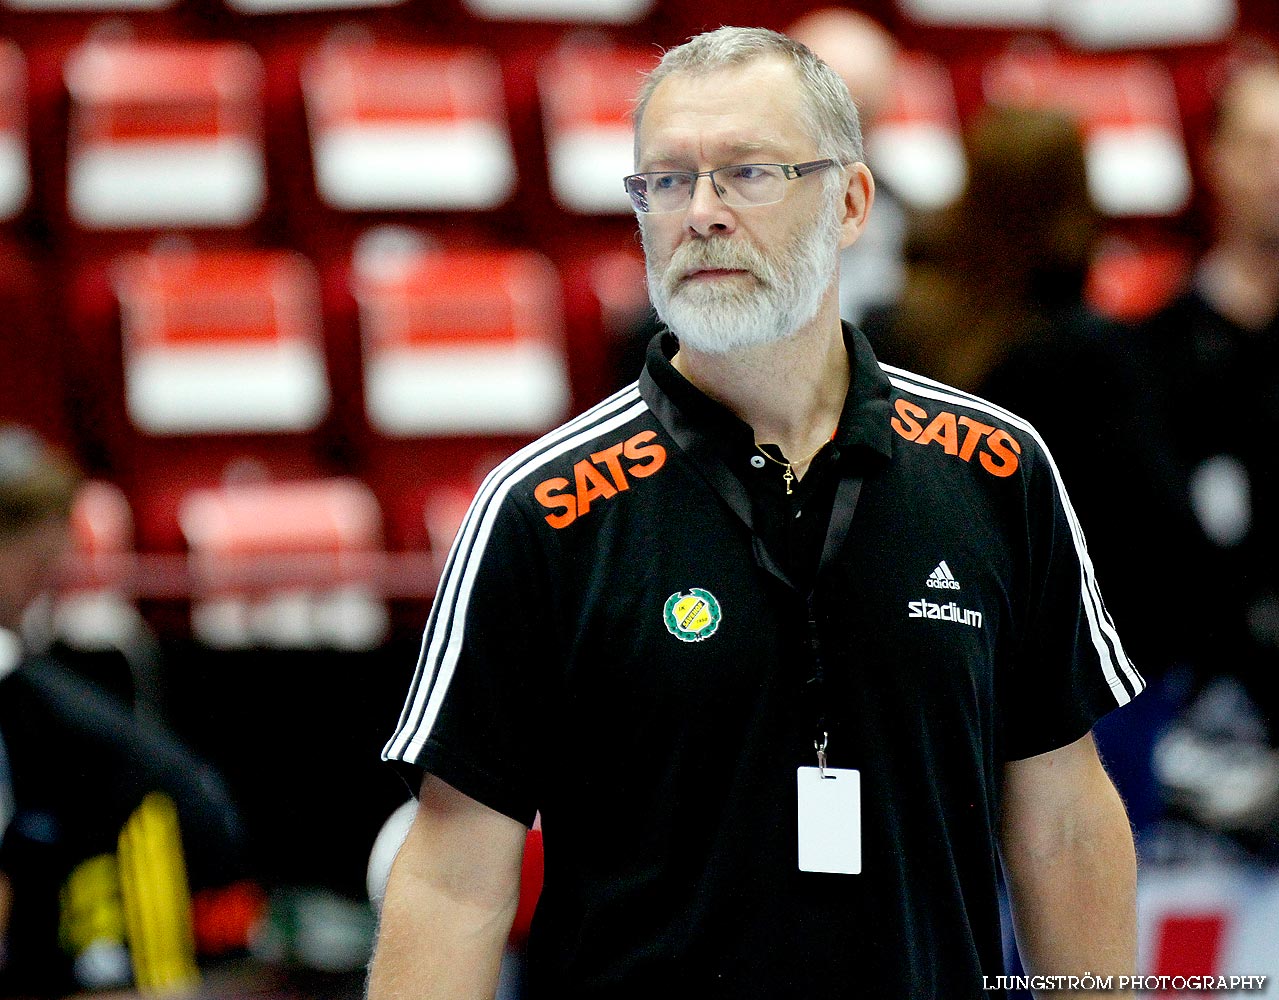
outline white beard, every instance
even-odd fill
[[[841,229],[837,214],[825,204],[812,224],[772,257],[748,242],[715,237],[691,241],[678,248],[663,269],[654,263],[647,239],[644,243],[649,296],[659,316],[683,344],[698,352],[719,354],[787,339],[812,320],[836,275]],[[692,268],[744,270],[755,276],[753,286],[748,277],[704,283],[679,281]]]

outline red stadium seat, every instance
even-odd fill
[[[182,547],[176,521],[178,500],[191,486],[212,484],[229,477],[241,480],[323,475],[329,467],[326,431],[330,400],[316,275],[308,261],[291,251],[161,251],[123,256],[107,271],[85,268],[73,292],[71,329],[80,339],[71,362],[82,433],[113,478],[125,486],[137,513],[141,549],[169,550]]]
[[[139,620],[132,591],[137,570],[132,509],[119,485],[99,480],[90,480],[82,486],[76,498],[71,520],[73,546],[61,580],[54,609],[54,626],[56,634],[73,648],[98,651],[125,647]]]
[[[601,45],[566,44],[553,53],[540,68],[539,81],[548,167],[553,196],[558,204],[569,211],[587,214],[630,214],[631,207],[621,179],[634,170],[631,114],[641,74],[654,66],[658,58],[651,48],[614,48]]]
[[[183,499],[179,520],[188,546],[192,585],[192,627],[198,639],[219,648],[268,647],[366,649],[377,646],[385,636],[388,618],[377,584],[382,544],[381,512],[373,493],[361,482],[345,479],[235,485],[193,490]]]
[[[0,222],[8,222],[18,216],[27,206],[31,191],[31,173],[28,152],[26,61],[19,47],[11,41],[0,39]]]
[[[50,299],[45,276],[18,243],[0,237],[0,314],[5,318],[0,334],[0,421],[23,424],[74,452],[78,450],[69,426],[64,366],[65,350],[50,337],[48,305]]]
[[[598,304],[602,329],[606,335],[615,335],[636,322],[649,306],[645,282],[644,262],[641,254],[633,251],[619,250],[599,255],[591,263],[588,271],[592,295]]]
[[[1016,29],[1048,27],[1053,6],[1058,0],[897,0],[902,12],[909,18],[921,24],[933,26],[956,27],[1009,28]]]
[[[109,12],[113,11],[128,12],[148,12],[168,10],[176,6],[179,0],[3,0],[3,6],[17,11],[36,12],[53,15]]]
[[[489,209],[506,203],[515,188],[516,170],[507,123],[500,68],[495,58],[479,49],[334,40],[317,50],[303,68],[303,86],[318,193],[329,207],[345,211],[427,210],[437,211]]]
[[[1239,17],[1235,0],[1146,0],[1062,0],[1053,9],[1057,27],[1063,37],[1078,46],[1093,49],[1110,49],[1173,45],[1200,44],[1222,40],[1231,30]]]
[[[85,482],[78,492],[71,518],[73,557],[64,586],[73,588],[117,587],[130,574],[130,562],[134,554],[134,536],[132,511],[123,491],[115,484],[99,480]]]
[[[527,442],[528,438],[454,439],[447,441],[396,442],[398,446],[379,450],[373,458],[373,484],[383,504],[388,535],[387,547],[415,558],[429,552],[433,571],[438,575],[471,503],[488,473]],[[414,586],[399,587],[399,595],[409,601],[431,598],[436,580],[423,578]],[[421,625],[420,617],[412,623],[415,629]]]
[[[250,224],[261,212],[266,193],[262,116],[263,67],[251,48],[234,42],[181,42],[89,41],[74,51],[66,61],[65,76],[70,101],[67,159],[67,208],[73,223],[90,230],[129,230],[171,227],[236,227]]]
[[[921,52],[908,52],[901,55],[890,101],[866,135],[867,157],[875,174],[888,182],[894,192],[911,205],[924,210],[945,206],[960,194],[966,181],[966,162],[953,85],[945,65],[935,57]]]
[[[653,8],[657,0],[462,0],[463,5],[473,16],[493,20],[512,21],[559,22],[573,24],[627,24],[642,20]]]
[[[478,478],[469,489],[459,483],[446,484],[434,489],[428,496],[423,508],[424,523],[430,550],[438,554],[449,551],[480,484]]]
[[[227,6],[237,13],[247,15],[283,15],[313,12],[336,12],[350,10],[366,10],[376,8],[396,7],[404,4],[407,0],[224,0]]]
[[[575,398],[579,410],[638,378],[646,346],[645,334],[651,332],[651,324],[646,321],[650,308],[645,282],[644,260],[638,249],[620,249],[612,248],[584,254],[567,253],[561,258],[565,287],[565,300]]]
[[[1090,190],[1099,209],[1114,217],[1152,217],[1176,214],[1187,205],[1191,192],[1191,179],[1173,82],[1166,68],[1148,56],[1112,56],[1063,54],[1046,48],[1011,49],[987,65],[983,77],[984,96],[989,103],[1057,108],[1075,114],[1084,132]]]
[[[127,410],[134,426],[143,433],[155,435],[313,431],[327,413],[329,398],[318,313],[316,279],[308,262],[289,252],[249,251],[244,252],[147,254],[125,257],[116,267],[115,286],[121,309]]]
[[[547,258],[531,251],[443,249],[366,240],[356,248],[349,279],[363,369],[364,418],[359,429],[361,466],[384,502],[391,545],[397,549],[446,551],[464,505],[491,467],[528,440],[559,422],[568,412],[570,389],[565,353],[565,325],[559,277]]]
[[[387,437],[462,436],[538,433],[556,424],[567,412],[569,388],[564,352],[564,326],[558,277],[549,260],[537,253],[520,251],[439,251],[355,261],[353,288],[359,305],[364,349],[366,408],[374,431]]]

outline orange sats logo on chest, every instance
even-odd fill
[[[891,419],[892,428],[906,440],[921,445],[939,444],[946,452],[968,462],[976,455],[982,467],[991,474],[1000,477],[1010,477],[1019,467],[1020,443],[1005,430],[981,423],[967,416],[957,416],[953,413],[944,411],[932,416],[923,408],[904,399],[898,399],[895,404],[897,415]]]
[[[546,515],[545,520],[552,528],[561,529],[573,523],[578,517],[586,515],[595,501],[609,499],[630,488],[629,478],[645,478],[662,469],[667,457],[666,449],[660,444],[651,443],[657,433],[649,429],[580,460],[573,466],[574,484],[562,477],[549,478],[535,486],[534,496],[542,506],[557,513]],[[629,464],[624,469],[622,459],[628,460]]]

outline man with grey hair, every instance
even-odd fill
[[[1001,855],[1027,964],[1040,975],[1117,977],[1133,973],[1135,857],[1126,815],[1090,740],[1091,723],[1144,688],[1105,611],[1067,495],[1033,427],[975,397],[877,363],[863,336],[838,318],[838,253],[861,235],[875,196],[854,107],[841,80],[806,48],[772,31],[722,27],[668,52],[643,86],[636,112],[636,172],[625,179],[643,236],[651,298],[671,332],[653,340],[641,380],[509,458],[481,487],[450,554],[399,725],[384,752],[419,790],[418,812],[390,875],[369,997],[491,997],[517,898],[524,829],[542,815],[546,878],[529,940],[529,996],[646,997],[661,990],[720,997],[842,996],[985,997],[1003,990],[997,888]]]

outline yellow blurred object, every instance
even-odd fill
[[[170,797],[155,792],[147,796],[125,825],[119,837],[120,881],[136,986],[145,995],[170,995],[187,991],[200,981],[196,964],[190,893],[178,825],[177,811]]]
[[[97,988],[127,985],[130,981],[130,965],[126,943],[125,919],[116,857],[110,853],[87,858],[75,868],[61,889],[60,902],[59,938],[62,949],[74,959],[76,980],[83,986]]]

